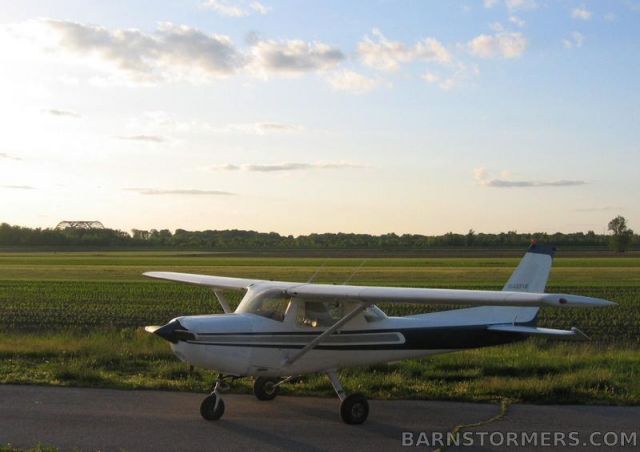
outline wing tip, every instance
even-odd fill
[[[148,271],[150,272],[143,272],[142,275],[143,276],[150,278],[153,278],[160,279],[167,275],[168,272],[152,271]]]

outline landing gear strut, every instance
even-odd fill
[[[349,395],[346,394],[338,377],[336,371],[329,371],[327,374],[333,386],[333,387],[341,401],[340,408],[340,416],[344,423],[354,425],[361,424],[366,421],[369,411],[369,407],[367,399],[363,394],[357,393]]]
[[[269,401],[274,399],[278,395],[280,386],[294,379],[294,376],[290,376],[283,379],[274,378],[266,377],[260,377],[256,378],[253,389],[254,394],[258,400],[265,401]]]
[[[211,421],[220,419],[224,413],[225,407],[224,402],[221,397],[221,392],[225,391],[229,389],[229,385],[224,379],[235,379],[236,377],[219,374],[211,391],[210,395],[205,398],[201,404],[200,409],[201,416],[206,420]]]
[[[255,381],[253,389],[254,394],[258,400],[263,401],[268,401],[272,400],[277,396],[279,391],[278,380],[274,378],[262,377],[258,377]]]

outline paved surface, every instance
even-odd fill
[[[40,442],[56,446],[62,449],[143,451],[252,450],[433,450],[437,445],[431,436],[419,438],[420,432],[445,434],[457,426],[466,425],[463,432],[532,432],[581,432],[580,441],[588,441],[590,432],[623,431],[638,436],[636,446],[625,450],[637,450],[640,446],[640,407],[531,406],[517,405],[510,407],[502,418],[490,420],[500,413],[498,405],[420,401],[370,401],[370,418],[363,426],[347,426],[340,421],[337,413],[338,401],[333,399],[280,397],[270,402],[261,402],[249,395],[225,395],[226,409],[224,417],[218,422],[206,422],[199,417],[199,408],[203,394],[163,392],[0,385],[0,445],[10,443],[15,447],[31,447]],[[504,444],[492,446],[488,437],[482,443],[479,436],[474,438],[474,447],[450,447],[446,450],[540,450],[541,443],[518,449],[506,445],[506,434],[493,435],[493,442],[498,444],[501,437]],[[402,447],[403,432],[413,432],[414,447]],[[604,436],[599,436],[595,442],[604,442]],[[476,428],[469,424],[484,423]]]

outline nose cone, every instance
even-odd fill
[[[181,324],[178,320],[173,320],[162,327],[145,327],[146,331],[153,333],[174,344],[181,341],[195,340],[195,335],[183,326]]]

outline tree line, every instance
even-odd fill
[[[443,248],[520,248],[528,246],[532,240],[561,247],[602,249],[608,247],[618,251],[624,251],[640,243],[637,236],[628,227],[623,217],[617,217],[609,223],[610,234],[597,234],[593,231],[569,233],[520,233],[513,231],[492,234],[470,231],[464,234],[450,232],[442,235],[398,234],[393,233],[378,235],[347,233],[316,233],[298,236],[242,230],[215,230],[193,231],[178,229],[173,232],[167,229],[135,230],[130,233],[113,229],[47,229],[22,227],[4,223],[0,224],[0,248],[93,248],[118,249],[133,248],[156,249],[213,250],[318,250],[326,249],[363,250],[421,250]]]

